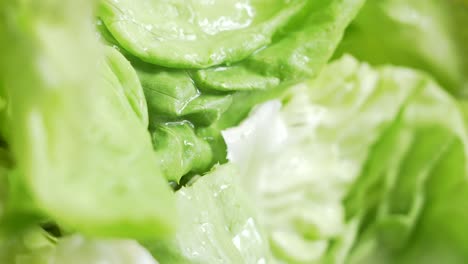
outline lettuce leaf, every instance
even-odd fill
[[[33,206],[61,224],[89,235],[137,237],[160,237],[171,233],[174,228],[174,198],[167,183],[160,172],[147,129],[146,109],[140,84],[133,69],[121,54],[104,48],[98,41],[92,23],[92,1],[79,2],[50,0],[45,2],[23,1],[2,2],[0,32],[4,39],[0,45],[2,85],[8,109],[6,122],[7,141],[10,145],[17,172],[13,181],[21,183],[32,197]]]
[[[135,55],[148,62],[168,67],[181,68],[203,68],[224,63],[230,63],[243,59],[260,48],[269,44],[275,32],[306,4],[306,1],[292,1],[288,2],[275,0],[269,2],[229,0],[213,1],[209,2],[199,1],[182,2],[178,1],[119,1],[105,0],[100,2],[99,15],[110,31],[123,47]]]
[[[467,236],[462,223],[467,221],[468,211],[462,205],[468,190],[468,182],[466,174],[467,136],[463,116],[456,102],[425,74],[409,69],[390,66],[372,69],[369,65],[360,63],[351,57],[346,56],[327,66],[316,79],[291,89],[283,98],[283,109],[277,100],[260,106],[241,125],[223,132],[228,148],[228,160],[241,166],[242,183],[260,214],[260,220],[266,227],[275,256],[289,263],[373,263],[386,260],[390,263],[424,263],[427,254],[435,264],[452,260],[462,264],[468,259]]]
[[[454,95],[466,97],[468,89],[468,52],[465,45],[468,40],[468,29],[460,25],[468,24],[468,3],[458,0],[441,1],[435,0],[369,0],[347,30],[345,36],[338,49],[336,57],[344,53],[350,53],[360,59],[376,65],[383,64],[391,64],[414,67],[428,72],[439,82]]]
[[[23,232],[13,237],[8,237],[8,240],[0,240],[0,259],[1,263],[17,264],[44,264],[55,263],[60,264],[64,263],[71,264],[80,264],[84,263],[91,264],[107,263],[124,264],[158,264],[148,251],[135,241],[129,240],[118,240],[92,239],[77,235],[66,237],[56,240],[50,237],[42,230],[38,228],[34,228]]]
[[[104,39],[118,48],[132,63],[137,72],[143,86],[149,109],[150,131],[154,133],[154,128],[162,126],[167,122],[175,122],[192,123],[196,134],[211,146],[211,151],[206,150],[205,157],[213,153],[208,168],[218,162],[225,162],[225,146],[220,134],[220,130],[234,125],[241,121],[255,104],[278,96],[294,83],[316,75],[331,57],[343,34],[346,27],[358,12],[364,1],[360,0],[306,1],[291,1],[247,2],[237,1],[237,8],[233,6],[234,1],[214,1],[210,4],[190,2],[182,7],[177,1],[162,2],[132,1],[106,1],[101,1],[98,13],[101,22],[98,27]],[[225,29],[211,36],[197,29],[202,21],[215,21],[233,18],[222,13],[242,14],[247,6],[254,11],[252,23],[238,29]],[[198,173],[196,168],[204,166],[195,162],[180,170],[173,166],[166,166],[165,173],[167,179],[177,182],[186,174],[191,175]],[[221,4],[225,5],[224,11],[218,14],[211,12],[208,18],[207,10]],[[187,39],[182,35],[174,35],[173,30],[181,30],[186,33],[193,31],[194,39]],[[151,16],[152,12],[168,12],[163,16]],[[253,42],[250,38],[254,35],[258,37]],[[190,157],[190,152],[182,155]]]
[[[264,231],[257,220],[256,215],[250,206],[250,202],[239,184],[238,179],[240,175],[234,166],[228,164],[216,167],[213,171],[193,182],[190,186],[182,187],[176,194],[177,207],[179,214],[177,219],[180,221],[174,241],[148,241],[144,243],[160,263],[260,263],[271,263],[271,255]]]
[[[176,182],[180,181],[175,175],[184,175],[190,172],[199,173],[203,173],[207,171],[211,165],[212,153],[210,146],[205,140],[196,134],[191,124],[187,122],[177,122],[173,123],[169,122],[167,123],[155,125],[152,129],[152,137],[154,149],[160,162],[160,168],[167,179]]]
[[[462,100],[467,91],[467,30],[459,26],[468,21],[466,4],[458,0],[436,1],[365,0],[293,1],[257,1],[229,0],[203,1],[89,0],[80,2],[16,0],[0,3],[0,203],[0,263],[200,263],[468,263],[468,212],[464,203],[468,200],[467,154],[468,104],[456,101],[442,87]],[[374,65],[398,64],[419,70],[393,66],[370,66],[349,56],[340,57],[347,52]],[[364,8],[340,40],[363,4]],[[326,65],[334,53],[338,60]],[[240,123],[253,108],[249,118]]]

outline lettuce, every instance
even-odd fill
[[[77,4],[72,1],[48,1],[42,4],[13,1],[2,4],[2,23],[0,27],[3,35],[1,71],[4,94],[8,104],[5,123],[6,138],[15,162],[15,173],[10,174],[10,181],[23,188],[26,198],[29,193],[31,206],[47,218],[51,218],[63,225],[87,234],[105,236],[148,237],[169,235],[174,229],[173,218],[176,212],[173,208],[174,198],[159,169],[146,126],[147,120],[145,102],[142,89],[135,73],[129,62],[119,53],[100,44],[96,38],[91,21],[83,22],[82,17],[91,17],[91,0]]]
[[[0,191],[0,263],[122,263],[326,263],[468,263],[468,212],[464,203],[468,200],[467,158],[468,124],[466,39],[467,5],[461,0],[439,1],[361,0],[293,1],[219,0],[209,1],[151,0],[89,0],[77,2],[66,0],[16,0],[0,2]]]
[[[272,1],[268,4],[257,1],[240,1],[188,2],[183,6],[177,1],[118,1],[105,0],[100,2],[98,13],[99,19],[98,28],[105,42],[118,48],[131,61],[139,76],[147,99],[151,133],[166,123],[180,122],[193,124],[195,135],[210,145],[211,150],[205,149],[203,156],[212,156],[208,164],[193,162],[185,164],[183,170],[166,163],[165,177],[179,184],[183,175],[188,177],[200,172],[199,167],[210,167],[217,162],[225,162],[225,145],[220,134],[222,129],[235,125],[243,119],[254,105],[277,96],[294,83],[316,75],[331,57],[347,26],[363,4],[364,0],[302,1]],[[224,5],[223,12],[217,13],[210,11],[217,5]],[[232,26],[241,21],[251,21],[240,27]],[[192,155],[189,153],[175,153],[175,157]],[[165,13],[162,17],[150,15],[158,12]],[[210,33],[205,30],[211,27],[216,30]]]
[[[231,63],[246,57],[263,46],[268,45],[274,33],[305,5],[306,1],[294,1],[290,2],[276,1],[266,4],[261,2],[239,1],[225,1],[210,2],[198,1],[183,3],[176,1],[117,1],[106,0],[101,2],[100,13],[103,21],[113,35],[124,48],[146,61],[168,67],[183,68],[203,68],[224,63]]]
[[[468,53],[466,47],[466,41],[468,41],[468,28],[459,25],[468,24],[468,4],[462,0],[439,1],[435,0],[386,0],[382,1],[374,0],[369,0],[347,30],[344,38],[340,45],[336,54],[337,58],[344,53],[349,53],[358,58],[376,65],[387,64],[403,65],[418,68],[428,72],[433,76],[448,90],[454,95],[466,97],[468,86]]]
[[[161,240],[147,239],[139,243],[133,240],[99,239],[86,238],[80,235],[66,235],[58,240],[39,228],[30,229],[0,241],[0,263],[96,263],[108,262],[126,264],[134,263],[143,264],[164,263],[234,263],[241,260],[245,263],[269,263],[273,261],[263,228],[259,224],[255,213],[250,206],[248,199],[238,182],[239,174],[234,166],[226,164],[218,167],[189,186],[183,187],[176,193],[177,223],[178,228],[174,238]]]
[[[229,160],[242,168],[242,183],[259,211],[270,238],[270,243],[275,256],[289,263],[342,263],[346,260],[352,263],[376,263],[382,258],[391,263],[423,263],[427,257],[436,263],[447,261],[461,263],[468,258],[467,236],[462,223],[468,220],[468,212],[462,205],[468,191],[468,182],[466,177],[467,137],[463,116],[456,102],[433,81],[424,74],[413,70],[389,66],[375,69],[360,63],[351,57],[346,56],[328,65],[316,79],[292,89],[283,99],[283,108],[278,100],[260,106],[240,126],[226,130],[223,134],[227,143]],[[446,221],[448,215],[453,221]]]
[[[11,238],[7,241],[0,241],[0,245],[4,250],[0,251],[0,262],[5,263],[32,264],[61,263],[76,264],[88,263],[89,264],[109,263],[122,264],[158,264],[148,251],[135,241],[127,240],[117,240],[91,239],[76,235],[68,237],[55,241],[38,228],[29,230],[14,238]]]
[[[149,241],[145,243],[154,255],[156,259],[162,263],[234,263],[238,262],[247,263],[268,263],[272,261],[267,241],[263,229],[259,224],[256,214],[250,206],[250,202],[238,182],[240,175],[234,166],[228,164],[217,167],[211,172],[195,181],[192,185],[181,188],[176,194],[177,207],[179,214],[179,226],[174,240],[165,242]]]

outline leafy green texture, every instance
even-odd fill
[[[464,97],[468,92],[468,52],[466,46],[468,39],[468,30],[466,26],[461,26],[468,24],[468,4],[458,0],[449,0],[445,1],[431,0],[369,0],[347,30],[345,36],[338,49],[337,56],[346,53],[350,53],[362,60],[375,64],[389,64],[404,65],[422,69],[430,73],[452,93]]]
[[[219,66],[223,61],[209,64],[216,67],[207,69],[193,70],[191,66],[184,66],[189,72],[200,90],[231,91],[255,89],[266,89],[277,85],[281,80],[298,79],[311,76],[317,73],[330,57],[341,38],[343,31],[357,13],[363,2],[362,0],[305,1],[293,1],[289,3],[273,0],[269,3],[256,1],[251,4],[259,18],[269,12],[267,18],[280,14],[285,17],[289,16],[286,23],[282,26],[278,25],[272,40],[259,46],[252,50],[229,41],[216,41],[210,38],[199,40],[211,42],[205,45],[199,46],[195,45],[199,39],[189,42],[188,48],[197,50],[205,54],[203,59],[210,60],[210,55],[217,54],[214,50],[210,49],[211,45],[218,46],[228,50],[227,45],[235,44],[236,49],[245,49],[241,52],[246,54],[237,63]],[[154,2],[140,1],[132,2],[131,8],[128,1],[115,2],[106,0],[101,2],[103,7],[99,13],[110,32],[103,30],[108,39],[115,44],[119,43],[124,49],[145,62],[145,55],[134,53],[118,40],[124,30],[126,34],[146,34],[153,31],[143,29],[149,27],[156,30],[161,27],[166,27],[170,24],[186,23],[188,27],[198,26],[198,19],[204,16],[203,10],[193,7],[199,5],[207,8],[208,3],[187,3],[186,7],[178,6],[175,1],[163,2]],[[167,50],[161,49],[156,51],[167,54],[178,53],[170,58],[184,57],[191,58],[192,53],[177,51],[188,47],[183,40],[181,44],[176,41],[171,44]],[[180,11],[177,19],[158,24],[156,20],[163,20],[163,17],[147,15],[157,9],[161,11],[168,11],[166,16],[175,16],[173,12]],[[175,32],[160,30],[161,39],[152,34],[151,43],[158,45],[171,38]],[[232,11],[230,1],[216,1],[211,4],[226,4],[226,12]],[[152,64],[177,68],[172,65],[166,65],[164,60],[155,59]],[[249,6],[238,3],[237,12],[242,12]],[[132,40],[137,46],[142,44],[140,38],[136,37],[125,41]],[[194,22],[181,21],[189,15],[193,14]],[[249,39],[244,35],[232,32],[235,38]],[[146,7],[144,11],[137,13],[130,9]],[[186,79],[185,72],[174,74],[181,78]],[[142,25],[139,21],[149,20]],[[127,26],[134,29],[122,30]],[[121,19],[115,19],[115,15],[119,15]],[[172,31],[179,27],[173,25]],[[281,9],[284,5],[290,8]],[[166,76],[165,83],[169,83]],[[215,14],[220,17],[224,14]],[[289,13],[293,8],[295,12]]]
[[[242,263],[270,263],[270,253],[267,241],[250,206],[250,202],[245,195],[237,180],[239,175],[237,171],[232,165],[217,166],[213,171],[197,180],[190,186],[184,187],[176,193],[177,207],[179,214],[179,222],[175,240],[171,242],[151,242],[145,243],[160,263]]]
[[[144,92],[142,88],[138,77],[135,71],[127,60],[116,50],[112,48],[106,48],[106,54],[107,64],[118,79],[119,84],[115,86],[121,89],[124,93],[133,110],[140,119],[144,126],[144,127],[148,127],[148,110]]]
[[[33,228],[31,229],[23,230],[12,236],[4,236],[0,237],[0,263],[17,264],[41,264],[50,263],[49,260],[53,253],[55,245],[52,241],[48,239],[44,231],[39,228]]]
[[[260,106],[252,115],[238,127],[229,129],[223,133],[228,146],[228,160],[241,166],[242,183],[254,205],[258,208],[261,215],[260,221],[266,225],[271,247],[276,257],[287,263],[323,263],[331,240],[339,238],[346,228],[344,209],[341,202],[349,185],[357,175],[353,162],[341,157],[333,148],[334,144],[321,138],[311,139],[308,132],[314,129],[312,124],[304,124],[299,122],[320,122],[320,107],[302,108],[310,102],[290,104],[298,106],[297,109],[306,111],[284,116],[280,113],[280,102],[274,101]]]
[[[139,79],[144,89],[145,103],[148,107],[149,127],[153,142],[153,146],[165,177],[173,183],[178,183],[183,175],[206,172],[214,163],[213,153],[217,157],[225,154],[224,145],[218,138],[214,139],[218,132],[206,133],[204,127],[216,121],[231,104],[233,98],[228,94],[219,94],[201,93],[192,81],[188,72],[184,71],[171,70],[146,63],[123,51],[116,47],[116,42],[104,26],[98,21],[97,25],[101,39],[105,43],[116,48],[128,57],[137,71]]]
[[[263,76],[240,65],[236,65],[229,67],[217,67],[212,69],[200,70],[196,71],[193,75],[195,81],[201,89],[208,91],[212,90],[221,92],[244,91],[259,90],[263,90],[269,87],[274,87],[280,83],[280,79],[275,76]]]
[[[51,263],[64,264],[95,264],[104,263],[127,264],[155,264],[157,263],[148,251],[136,242],[129,240],[116,240],[90,239],[77,235],[62,238],[57,240],[49,236],[39,229],[30,229],[14,237],[9,237],[8,240],[0,240],[0,259],[1,263],[16,264],[47,264]]]
[[[17,169],[14,180],[23,184],[30,193],[35,206],[50,217],[62,224],[87,234],[105,236],[149,237],[168,235],[174,228],[173,223],[174,210],[172,194],[160,171],[152,148],[150,136],[146,129],[146,115],[141,88],[131,66],[119,53],[103,48],[96,39],[92,24],[91,1],[80,2],[51,0],[45,2],[25,1],[14,1],[2,2],[0,32],[4,39],[1,44],[1,70],[4,92],[8,104],[7,129],[15,133],[9,133],[7,139],[10,144]]]
[[[309,1],[298,17],[294,19],[278,34],[276,42],[256,53],[242,62],[227,68],[213,68],[199,71],[197,75],[216,75],[220,81],[213,79],[210,83],[208,77],[203,85],[214,86],[226,79],[231,87],[247,87],[243,80],[256,80],[251,86],[257,89],[248,92],[236,93],[233,98],[233,103],[215,126],[222,129],[235,125],[245,117],[253,106],[259,103],[276,98],[294,83],[317,75],[332,55],[342,36],[345,29],[357,13],[364,1],[335,1]],[[238,75],[237,79],[231,78],[230,75]],[[265,85],[257,85],[261,82]],[[197,84],[198,79],[195,78]]]
[[[306,84],[295,87],[285,97],[282,111],[278,102],[271,102],[261,106],[240,126],[223,132],[228,146],[228,160],[240,165],[243,185],[261,213],[260,221],[266,225],[274,255],[288,263],[342,263],[347,259],[353,263],[374,263],[384,261],[391,263],[426,263],[426,257],[434,263],[465,263],[468,259],[466,223],[468,219],[468,212],[463,205],[468,193],[468,181],[466,177],[467,137],[463,116],[457,104],[432,80],[422,73],[403,68],[393,67],[371,68],[366,64],[361,64],[351,57],[344,57],[326,67],[317,78]]]
[[[142,84],[147,101],[150,120],[150,131],[152,135],[153,145],[163,168],[163,173],[167,179],[178,183],[183,175],[190,173],[201,173],[207,171],[212,164],[214,159],[212,150],[207,137],[197,135],[198,128],[207,126],[218,120],[221,116],[232,103],[232,97],[228,94],[219,94],[201,93],[195,85],[187,72],[165,69],[144,63],[133,58],[133,63],[138,70],[138,74]]]
[[[135,63],[141,82],[143,86],[152,122],[183,119],[188,120],[199,126],[207,126],[219,119],[222,113],[228,108],[231,103],[231,95],[201,94],[188,73],[184,71],[169,70],[143,63]]]
[[[237,9],[230,9],[234,2],[226,1],[214,1],[215,5],[224,4],[226,12],[234,11],[242,13],[251,4],[256,17],[249,27],[225,32],[205,38],[198,37],[193,40],[174,38],[174,32],[162,29],[171,26],[179,29],[199,26],[199,21],[205,20],[207,3],[186,2],[186,6],[177,5],[175,1],[161,2],[138,1],[130,6],[128,1],[102,1],[99,15],[104,23],[97,25],[104,39],[113,45],[122,46],[121,51],[129,58],[136,70],[143,86],[149,110],[150,130],[152,134],[156,133],[154,128],[163,126],[167,122],[188,122],[193,124],[194,132],[210,145],[211,150],[205,148],[203,156],[211,156],[210,164],[225,161],[225,146],[219,131],[236,124],[241,121],[255,104],[278,96],[294,83],[317,74],[331,56],[345,29],[362,5],[362,0],[335,0],[331,1],[272,1],[268,2],[252,1],[245,5],[239,2]],[[178,182],[184,173],[198,173],[197,167],[210,167],[195,160],[182,168],[165,164],[165,178]],[[251,45],[258,45],[249,40],[249,36],[242,33],[246,30],[259,33],[259,29],[274,22],[267,42],[255,48],[239,44],[233,38],[246,41]],[[171,12],[180,11],[178,18],[160,23],[164,18],[148,15],[156,10],[167,11],[167,16],[175,16]],[[213,60],[219,50],[228,50],[240,55],[235,59],[221,56],[219,60]],[[154,52],[170,56],[174,60],[180,60],[179,64],[156,56]],[[193,15],[194,21],[188,23],[185,17]],[[147,53],[135,51],[147,47]],[[198,55],[194,57],[190,50],[196,50]],[[225,14],[219,11],[216,15],[220,18]],[[212,68],[198,69],[191,68],[213,66]],[[199,60],[205,60],[205,64],[199,65]],[[216,41],[221,35],[224,41]],[[132,42],[133,47],[127,46],[128,42]],[[154,47],[147,46],[149,40]],[[164,153],[169,154],[172,150],[168,149]],[[161,39],[153,33],[157,31]],[[191,156],[189,152],[182,156]]]
[[[153,145],[156,152],[161,163],[160,166],[167,179],[172,181],[179,182],[180,178],[172,178],[177,175],[184,175],[190,172],[198,173],[202,173],[208,170],[212,159],[212,152],[208,143],[204,140],[196,135],[192,125],[186,121],[181,123],[166,123],[155,126],[152,130]]]
[[[12,166],[11,155],[5,148],[0,148],[0,223],[4,222],[4,218],[9,214],[9,209],[7,205],[7,200],[11,199],[9,194],[11,187],[9,183],[8,175],[11,171]],[[0,225],[0,233],[2,232],[1,229],[2,225]]]
[[[147,1],[141,0],[135,1],[125,0],[121,1],[105,0],[100,3],[99,15],[110,31],[123,47],[135,55],[148,62],[165,66],[179,68],[202,68],[219,64],[238,61],[248,56],[253,52],[270,43],[274,33],[305,5],[306,1],[283,1],[279,0],[265,1],[228,0],[208,1]]]
[[[454,100],[435,81],[460,98],[467,95],[468,54],[465,46],[468,39],[468,6],[461,0],[380,0],[287,0],[218,0],[208,1],[102,0],[98,1],[44,0],[0,1],[0,193],[0,263],[26,264],[77,263],[257,263],[468,263],[468,211],[464,203],[468,200],[468,102]],[[370,67],[347,55],[327,65],[333,54],[338,58],[349,52],[373,65],[394,64],[413,67],[425,72],[394,66]],[[347,28],[364,5],[356,20]]]

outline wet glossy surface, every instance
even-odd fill
[[[237,181],[239,177],[237,170],[227,164],[219,167],[213,172],[200,178],[191,186],[183,188],[176,193],[177,203],[181,221],[176,235],[178,247],[186,259],[190,260],[189,263],[254,263],[261,264],[270,263],[270,254],[267,241],[257,220],[248,200]]]
[[[192,67],[197,68],[204,67],[241,60],[256,50],[269,43],[276,30],[287,22],[308,1],[300,1],[272,0],[268,1],[242,0],[175,0],[167,1],[145,0],[106,0],[102,2],[99,15],[114,36],[124,48],[145,61],[160,65],[174,67]]]

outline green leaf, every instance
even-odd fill
[[[89,235],[141,237],[160,237],[171,233],[174,228],[173,196],[159,169],[145,124],[144,109],[135,75],[120,54],[111,52],[106,62],[105,51],[96,38],[92,23],[92,1],[79,2],[50,0],[45,2],[17,1],[2,2],[0,32],[4,38],[0,50],[2,54],[1,71],[6,97],[9,104],[8,130],[15,132],[9,134],[8,138],[21,182],[30,190],[32,199],[39,209],[59,223]]]
[[[143,89],[141,86],[139,79],[135,71],[129,62],[118,51],[113,48],[106,48],[106,57],[107,63],[110,68],[117,78],[120,84],[121,85],[117,85],[122,88],[125,95],[133,110],[140,119],[145,127],[149,126],[148,125],[148,110],[146,101]]]
[[[228,108],[231,103],[231,97],[228,95],[216,95],[200,93],[187,72],[170,70],[157,67],[139,62],[134,62],[138,72],[139,77],[143,86],[146,98],[148,104],[150,117],[152,122],[159,121],[175,121],[187,119],[199,126],[207,126],[219,119],[222,113]]]
[[[212,172],[195,181],[192,185],[184,187],[176,193],[177,207],[180,221],[174,241],[157,242],[149,241],[145,243],[160,263],[249,263],[270,263],[271,259],[268,243],[260,226],[255,213],[250,206],[251,202],[245,195],[237,180],[240,175],[234,167],[229,165],[217,166]]]
[[[11,154],[5,148],[1,147],[0,150],[0,234],[4,232],[3,227],[5,218],[9,217],[10,212],[11,208],[10,209],[9,202],[11,204],[12,196],[19,197],[16,195],[12,195],[13,184],[11,183],[13,179],[11,173],[12,173],[13,163],[11,159]],[[22,195],[23,199],[26,195]],[[19,207],[18,205],[14,207]]]
[[[467,212],[462,205],[468,185],[465,166],[468,153],[466,149],[468,138],[462,114],[456,102],[433,81],[424,74],[410,69],[388,66],[374,69],[346,56],[327,66],[317,78],[293,88],[283,97],[283,109],[277,100],[260,106],[240,126],[223,131],[228,148],[228,160],[241,166],[242,183],[260,214],[260,220],[265,224],[275,256],[289,263],[342,263],[350,256],[351,263],[377,263],[380,256],[391,263],[423,261],[422,248],[435,249],[430,256],[441,263],[451,259],[467,260],[466,239],[467,233],[460,223],[468,221]],[[447,232],[429,239],[439,227]],[[453,221],[442,217],[444,213],[459,217]],[[458,148],[457,157],[447,154]],[[457,195],[451,193],[455,188],[459,190]],[[454,258],[446,258],[448,253]]]
[[[13,237],[12,235],[6,236],[0,236],[0,263],[19,264],[45,264],[50,263],[50,259],[53,254],[55,245],[52,241],[47,238],[44,231],[39,228],[32,228],[16,233]]]
[[[28,230],[6,239],[0,239],[0,259],[1,263],[17,264],[43,264],[56,263],[79,264],[87,263],[88,264],[108,263],[123,264],[132,264],[136,263],[149,264],[155,264],[157,263],[148,251],[135,241],[129,240],[117,240],[93,239],[87,238],[77,235],[56,239],[48,238],[44,231],[37,228]]]
[[[154,149],[160,162],[160,167],[166,179],[174,181],[178,183],[181,177],[189,172],[202,173],[208,170],[212,159],[212,153],[210,147],[206,141],[196,135],[192,125],[187,122],[178,122],[174,123],[169,123],[159,124],[152,128],[152,137]]]
[[[344,53],[350,53],[360,59],[376,65],[381,64],[391,64],[414,67],[426,71],[436,78],[442,85],[452,93],[459,96],[465,96],[467,92],[468,82],[466,77],[468,73],[468,54],[465,43],[468,39],[468,31],[466,27],[460,26],[468,23],[468,5],[456,0],[447,1],[427,0],[369,0],[347,30],[345,36],[338,49],[336,57]]]
[[[198,1],[190,2],[172,1],[117,1],[105,0],[100,2],[99,16],[113,35],[125,49],[147,62],[168,67],[181,68],[202,68],[225,63],[229,63],[241,60],[260,48],[270,43],[274,33],[305,5],[306,1],[292,1],[288,2],[276,0],[266,2],[238,0],[224,0],[208,2]]]
[[[203,70],[199,70],[194,73],[193,78],[200,88],[206,91],[212,90],[221,92],[240,91],[261,90],[278,85],[280,82],[279,78],[272,76],[263,76],[254,71],[240,65],[235,65],[228,67],[219,67]]]
[[[246,86],[243,82],[244,78],[253,79],[252,72],[257,73],[258,78],[278,79],[281,83],[263,82],[274,84],[274,86],[269,85],[258,90],[236,93],[233,98],[233,103],[220,120],[214,126],[221,130],[237,124],[246,117],[248,113],[256,104],[281,97],[289,87],[298,82],[315,77],[331,57],[343,34],[344,30],[358,12],[364,1],[345,1],[335,0],[333,1],[310,1],[297,19],[293,20],[284,31],[278,37],[278,41],[255,54],[239,64],[221,71],[217,74],[219,79],[217,82],[221,83],[224,78],[230,79],[231,71],[238,72],[239,66],[248,69],[247,74],[239,74],[238,82],[229,84],[234,87]],[[216,68],[199,71],[218,71]],[[213,80],[212,86],[216,86],[216,82]]]
[[[216,36],[188,41],[170,37],[174,34],[167,31],[168,25],[175,25],[179,28],[198,27],[197,22],[184,24],[183,19],[187,14],[193,14],[196,20],[206,13],[201,9],[190,9],[199,5],[209,9],[204,3],[193,3],[182,7],[175,2],[161,3],[146,3],[139,1],[135,3],[102,1],[99,15],[105,25],[97,25],[106,42],[122,46],[121,50],[131,61],[137,71],[144,90],[148,105],[150,122],[152,127],[169,122],[189,122],[194,124],[196,131],[209,143],[214,154],[210,164],[225,161],[225,145],[220,134],[220,130],[234,125],[241,121],[255,104],[280,96],[291,84],[318,73],[331,56],[346,27],[358,11],[364,1],[360,0],[345,1],[335,0],[322,3],[314,1],[294,1],[290,3],[272,1],[268,4],[258,2],[250,3],[257,12],[255,16],[261,17],[264,12],[271,12],[264,19],[281,17],[282,22],[272,29],[272,39],[253,50],[238,44],[226,34],[236,39],[255,45],[252,41],[248,41],[250,35],[240,33],[246,30],[254,30],[263,20],[254,21],[251,27],[220,33],[224,41],[218,41]],[[244,55],[234,60],[212,61],[218,51],[217,46],[224,49],[223,45],[233,45],[229,52],[243,49]],[[171,10],[183,11],[179,18],[155,24],[164,18],[147,15],[156,10],[163,12],[168,16],[172,16]],[[194,62],[203,57],[210,62],[205,65],[185,64],[190,58]],[[159,57],[160,53],[171,58],[171,62]],[[246,6],[239,1],[237,12]],[[197,50],[197,57],[193,57],[189,50]],[[184,175],[174,175],[170,179],[178,179]],[[192,69],[207,66],[215,66],[207,69]],[[224,6],[228,13],[231,8],[230,4]],[[219,0],[215,5],[225,3]],[[280,9],[283,4],[289,8]]]
[[[157,264],[157,263],[148,251],[137,242],[132,240],[120,240],[90,239],[77,235],[69,237],[63,238],[58,241],[56,249],[51,262],[54,263],[80,264],[84,263],[95,264],[104,263],[127,264],[141,263],[144,264]]]

